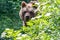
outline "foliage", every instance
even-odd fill
[[[3,38],[7,40],[60,40],[60,4],[59,0],[39,0],[40,4],[39,7],[40,5],[40,12],[37,13],[42,15],[39,15],[42,17],[34,19],[33,19],[26,23],[29,25],[26,27],[22,27],[18,30],[14,30],[13,28],[5,28],[5,29],[1,34],[1,38]],[[10,20],[10,19],[6,19],[8,23],[8,20]],[[16,28],[18,28],[17,26]],[[2,20],[2,22],[3,22],[3,21]],[[6,21],[5,20],[5,22],[6,22]],[[2,24],[1,23],[1,25],[2,25]]]
[[[20,9],[21,1],[17,0],[16,1],[12,0],[0,0],[0,28],[1,32],[0,30],[0,36],[2,31],[3,32],[5,29],[6,28],[12,28],[16,30],[16,29],[20,29],[21,23],[22,23],[20,19],[19,18],[19,14],[18,14]]]

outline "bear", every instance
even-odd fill
[[[32,18],[36,16],[36,12],[34,11],[38,8],[34,6],[31,5],[34,5],[34,2],[32,1],[28,3],[27,3],[24,1],[23,0],[21,4],[21,8],[19,14],[19,15],[23,23],[23,26],[27,26],[27,23],[25,22],[27,22]]]

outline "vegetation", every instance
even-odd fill
[[[10,0],[9,1],[7,0],[0,0],[0,6],[1,4],[0,9],[0,39],[3,40],[60,40],[60,0],[39,0],[40,5],[39,3],[40,9],[40,11],[36,13],[38,13],[38,15],[36,17],[40,15],[41,17],[36,18],[31,20],[28,22],[27,21],[28,26],[26,27],[22,27],[22,23],[19,17],[18,13],[19,13],[21,1],[19,0],[12,0],[14,1]]]

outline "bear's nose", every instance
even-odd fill
[[[29,21],[29,16],[26,16],[26,21]]]

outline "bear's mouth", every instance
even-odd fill
[[[26,21],[29,21],[30,20],[29,16],[26,16]]]

